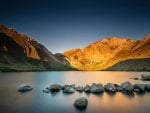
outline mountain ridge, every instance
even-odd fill
[[[31,70],[31,69],[27,67],[34,67],[34,71],[35,70],[65,70],[72,69],[69,65],[69,63],[64,59],[63,59],[64,61],[63,62],[58,59],[45,47],[34,39],[27,36],[26,35],[17,33],[15,29],[4,27],[6,26],[0,25],[0,52],[1,56],[0,63],[1,64],[0,66],[3,70],[3,67],[6,67],[6,70],[18,70],[17,69],[16,65],[17,66],[17,64],[24,65],[25,69],[20,69],[20,71],[23,70]],[[36,68],[37,64],[38,61],[40,65]],[[2,62],[9,62],[8,63],[8,65],[5,63]],[[42,69],[39,68],[42,66]],[[12,60],[8,60],[10,59],[14,59]],[[44,67],[45,65],[46,63],[46,67]],[[35,65],[34,62],[35,62],[36,62]],[[21,67],[22,66],[18,66],[19,67]],[[27,61],[29,60],[30,62]],[[12,63],[11,61],[13,61]],[[16,60],[16,64],[15,63]],[[30,63],[31,61],[32,63]],[[14,68],[15,66],[15,69]],[[11,68],[13,69],[10,69]]]
[[[76,49],[64,52],[63,54],[70,63],[71,66],[80,70],[103,70],[119,62],[124,61],[130,59],[137,59],[150,58],[150,35],[146,35],[143,40],[136,40],[114,37],[101,40],[93,43],[89,45],[82,49]]]

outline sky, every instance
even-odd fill
[[[1,0],[0,5],[0,23],[8,27],[15,28],[17,32],[22,33],[34,38],[36,40],[41,43],[47,48],[54,53],[63,52],[70,49],[77,48],[82,48],[93,42],[104,39],[105,38],[114,36],[119,37],[135,39],[141,39],[150,32],[150,0]]]

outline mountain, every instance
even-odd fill
[[[93,43],[82,49],[79,48],[70,50],[63,53],[58,53],[54,54],[41,44],[32,38],[22,34],[16,32],[15,29],[4,27],[6,26],[0,25],[0,71],[33,71],[56,70],[107,70],[111,71],[112,70],[122,70],[127,71],[125,70],[134,71],[149,71],[150,69],[150,35],[145,36],[144,39],[140,40],[134,40],[122,38],[114,37],[104,39]]]
[[[0,71],[26,71],[45,70],[69,70],[73,69],[69,66],[69,62],[62,57],[64,55],[58,56],[63,58],[61,58],[58,59],[57,55],[53,55],[50,51],[41,44],[32,38],[29,37],[23,34],[20,34],[15,31],[15,29],[4,27],[6,26],[0,25]]]
[[[107,38],[97,42],[93,43],[86,47],[82,49],[77,48],[77,49],[70,50],[63,53],[63,54],[66,58],[72,67],[76,68],[79,70],[119,70],[121,69],[118,67],[123,66],[125,66],[126,65],[126,68],[122,69],[121,70],[133,70],[128,68],[127,67],[127,66],[132,67],[130,66],[134,67],[133,63],[134,64],[139,65],[141,66],[141,70],[143,69],[142,65],[144,64],[142,63],[140,63],[141,60],[145,61],[146,58],[150,58],[150,35],[146,35],[143,40],[134,40],[121,38],[115,37]],[[147,68],[145,67],[143,68],[149,69],[150,67],[150,63],[148,63]],[[135,68],[134,70],[140,70],[139,68]],[[146,61],[150,61],[150,60],[146,60]],[[130,63],[130,65],[127,64]],[[113,66],[112,68],[110,67]]]

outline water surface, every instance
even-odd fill
[[[128,78],[138,77],[142,74],[150,74],[150,72],[97,72],[72,71],[68,72],[29,72],[7,73],[0,73],[0,113],[149,113],[150,109],[149,104],[150,106],[150,91],[142,94],[135,93],[131,95],[121,94],[123,93],[118,92],[114,94],[109,94],[105,92],[102,94],[97,95],[93,94],[82,93],[76,92],[74,94],[66,95],[61,92],[53,94],[49,93],[43,93],[42,90],[50,85],[50,84],[57,83],[62,85],[67,84],[76,84],[76,86],[89,84],[102,82],[104,84],[110,82],[119,84],[125,81],[129,81],[133,83],[150,83],[150,82],[143,81],[130,79]],[[83,96],[88,98],[88,104],[87,109],[81,111],[74,108],[73,103],[76,99]],[[25,93],[21,93],[17,91],[17,87],[22,83],[26,83],[33,86],[35,90]]]

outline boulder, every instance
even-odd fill
[[[66,85],[62,86],[62,90],[63,90],[68,87],[71,87],[75,89],[75,84],[71,84],[73,85]]]
[[[78,86],[76,89],[76,91],[83,92],[84,88],[82,86]]]
[[[21,84],[18,89],[19,92],[25,92],[33,90],[34,89],[30,86],[26,84]]]
[[[150,84],[145,84],[145,89],[148,91],[150,91]]]
[[[84,91],[86,92],[90,92],[90,87],[91,86],[87,85],[84,87]]]
[[[90,92],[93,93],[102,93],[104,90],[103,85],[100,83],[96,84],[94,82],[90,88]]]
[[[116,86],[116,91],[122,91],[123,90],[121,86],[117,84],[114,84],[115,88]]]
[[[144,92],[145,90],[145,85],[143,84],[136,83],[138,84],[134,84],[134,89],[138,89],[139,91],[140,92]]]
[[[121,85],[121,86],[124,91],[131,92],[133,91],[134,87],[130,82],[126,81],[127,82],[123,82]]]
[[[142,74],[141,76],[141,80],[146,81],[150,81],[150,75]]]
[[[62,87],[58,84],[52,84],[49,88],[50,91],[52,92],[56,92],[60,91]]]
[[[115,88],[114,84],[110,83],[108,83],[105,85],[104,86],[105,91],[112,92],[116,92],[116,86]]]
[[[65,93],[74,93],[75,91],[75,89],[71,87],[67,87],[62,91]]]
[[[74,105],[76,108],[83,109],[87,107],[88,102],[87,98],[83,97],[76,99],[74,103]]]

